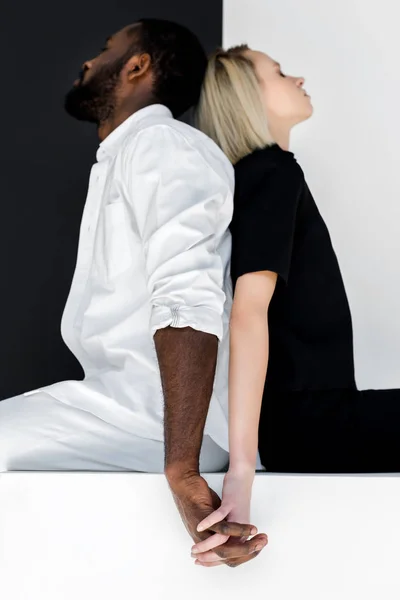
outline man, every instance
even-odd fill
[[[227,334],[231,301],[229,278],[230,237],[227,229],[232,216],[233,170],[228,161],[212,141],[198,131],[174,119],[197,102],[207,60],[196,37],[182,26],[161,20],[144,19],[112,35],[98,57],[85,63],[79,78],[66,98],[65,107],[70,116],[97,124],[100,144],[90,176],[88,194],[82,219],[76,269],[61,324],[64,341],[79,360],[85,372],[84,381],[65,381],[0,402],[0,470],[129,470],[165,473],[184,523],[195,542],[210,537],[212,532],[197,533],[196,524],[219,505],[219,499],[200,475],[200,471],[220,471],[228,464],[227,399]],[[242,544],[240,539],[254,533],[252,526],[222,522],[213,529],[220,537],[221,547],[200,557],[207,566],[224,563],[234,566],[252,559],[268,540],[261,534]]]

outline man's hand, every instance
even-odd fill
[[[224,564],[231,567],[235,567],[255,558],[268,542],[266,534],[257,534],[250,540],[242,541],[250,536],[256,534],[257,530],[253,525],[222,521],[213,525],[208,531],[198,532],[197,525],[207,516],[219,508],[221,501],[217,494],[210,488],[204,478],[194,472],[181,477],[167,477],[176,505],[187,530],[195,543],[209,538],[214,549],[210,551],[204,551],[197,556],[192,554],[198,564],[209,567]],[[214,547],[217,540],[219,547]]]

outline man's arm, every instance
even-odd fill
[[[151,329],[157,353],[164,396],[165,446],[165,469],[168,474],[182,470],[198,471],[202,438],[212,392],[217,358],[218,340],[222,338],[225,295],[223,287],[225,266],[217,249],[228,227],[233,210],[233,177],[223,176],[195,146],[173,127],[155,126],[138,134],[131,161],[130,195],[142,238],[151,308]]]
[[[218,341],[215,336],[187,327],[182,329],[168,328],[158,330],[154,337],[161,375],[164,398],[165,469],[166,477],[171,480],[193,473],[199,473],[199,458],[206,419],[213,387],[217,357]]]

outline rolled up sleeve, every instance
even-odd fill
[[[130,193],[143,245],[146,273],[152,309],[150,326],[153,336],[157,330],[170,326],[178,328],[188,327],[214,335],[222,340],[225,296],[223,288],[224,276],[224,267],[218,248],[229,223],[220,218],[221,207],[233,196],[230,186],[210,165],[202,153],[188,142],[182,134],[167,126],[158,126],[142,132],[138,136],[131,162]]]

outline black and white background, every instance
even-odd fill
[[[89,172],[98,144],[94,126],[73,121],[63,111],[63,99],[85,60],[97,54],[106,36],[143,16],[166,18],[186,24],[198,34],[208,52],[221,43],[228,45],[246,42],[278,59],[285,71],[304,76],[315,107],[314,119],[295,130],[292,144],[306,175],[318,205],[330,229],[344,277],[353,317],[357,383],[360,388],[400,388],[400,199],[398,175],[400,164],[398,141],[400,137],[400,72],[397,65],[400,52],[394,0],[341,0],[328,4],[315,0],[207,0],[200,2],[153,0],[140,1],[72,0],[63,4],[40,0],[34,3],[8,3],[2,10],[1,28],[2,86],[0,262],[1,273],[0,322],[0,400],[62,379],[81,378],[81,368],[60,339],[60,322],[75,264],[80,220],[86,195]]]

